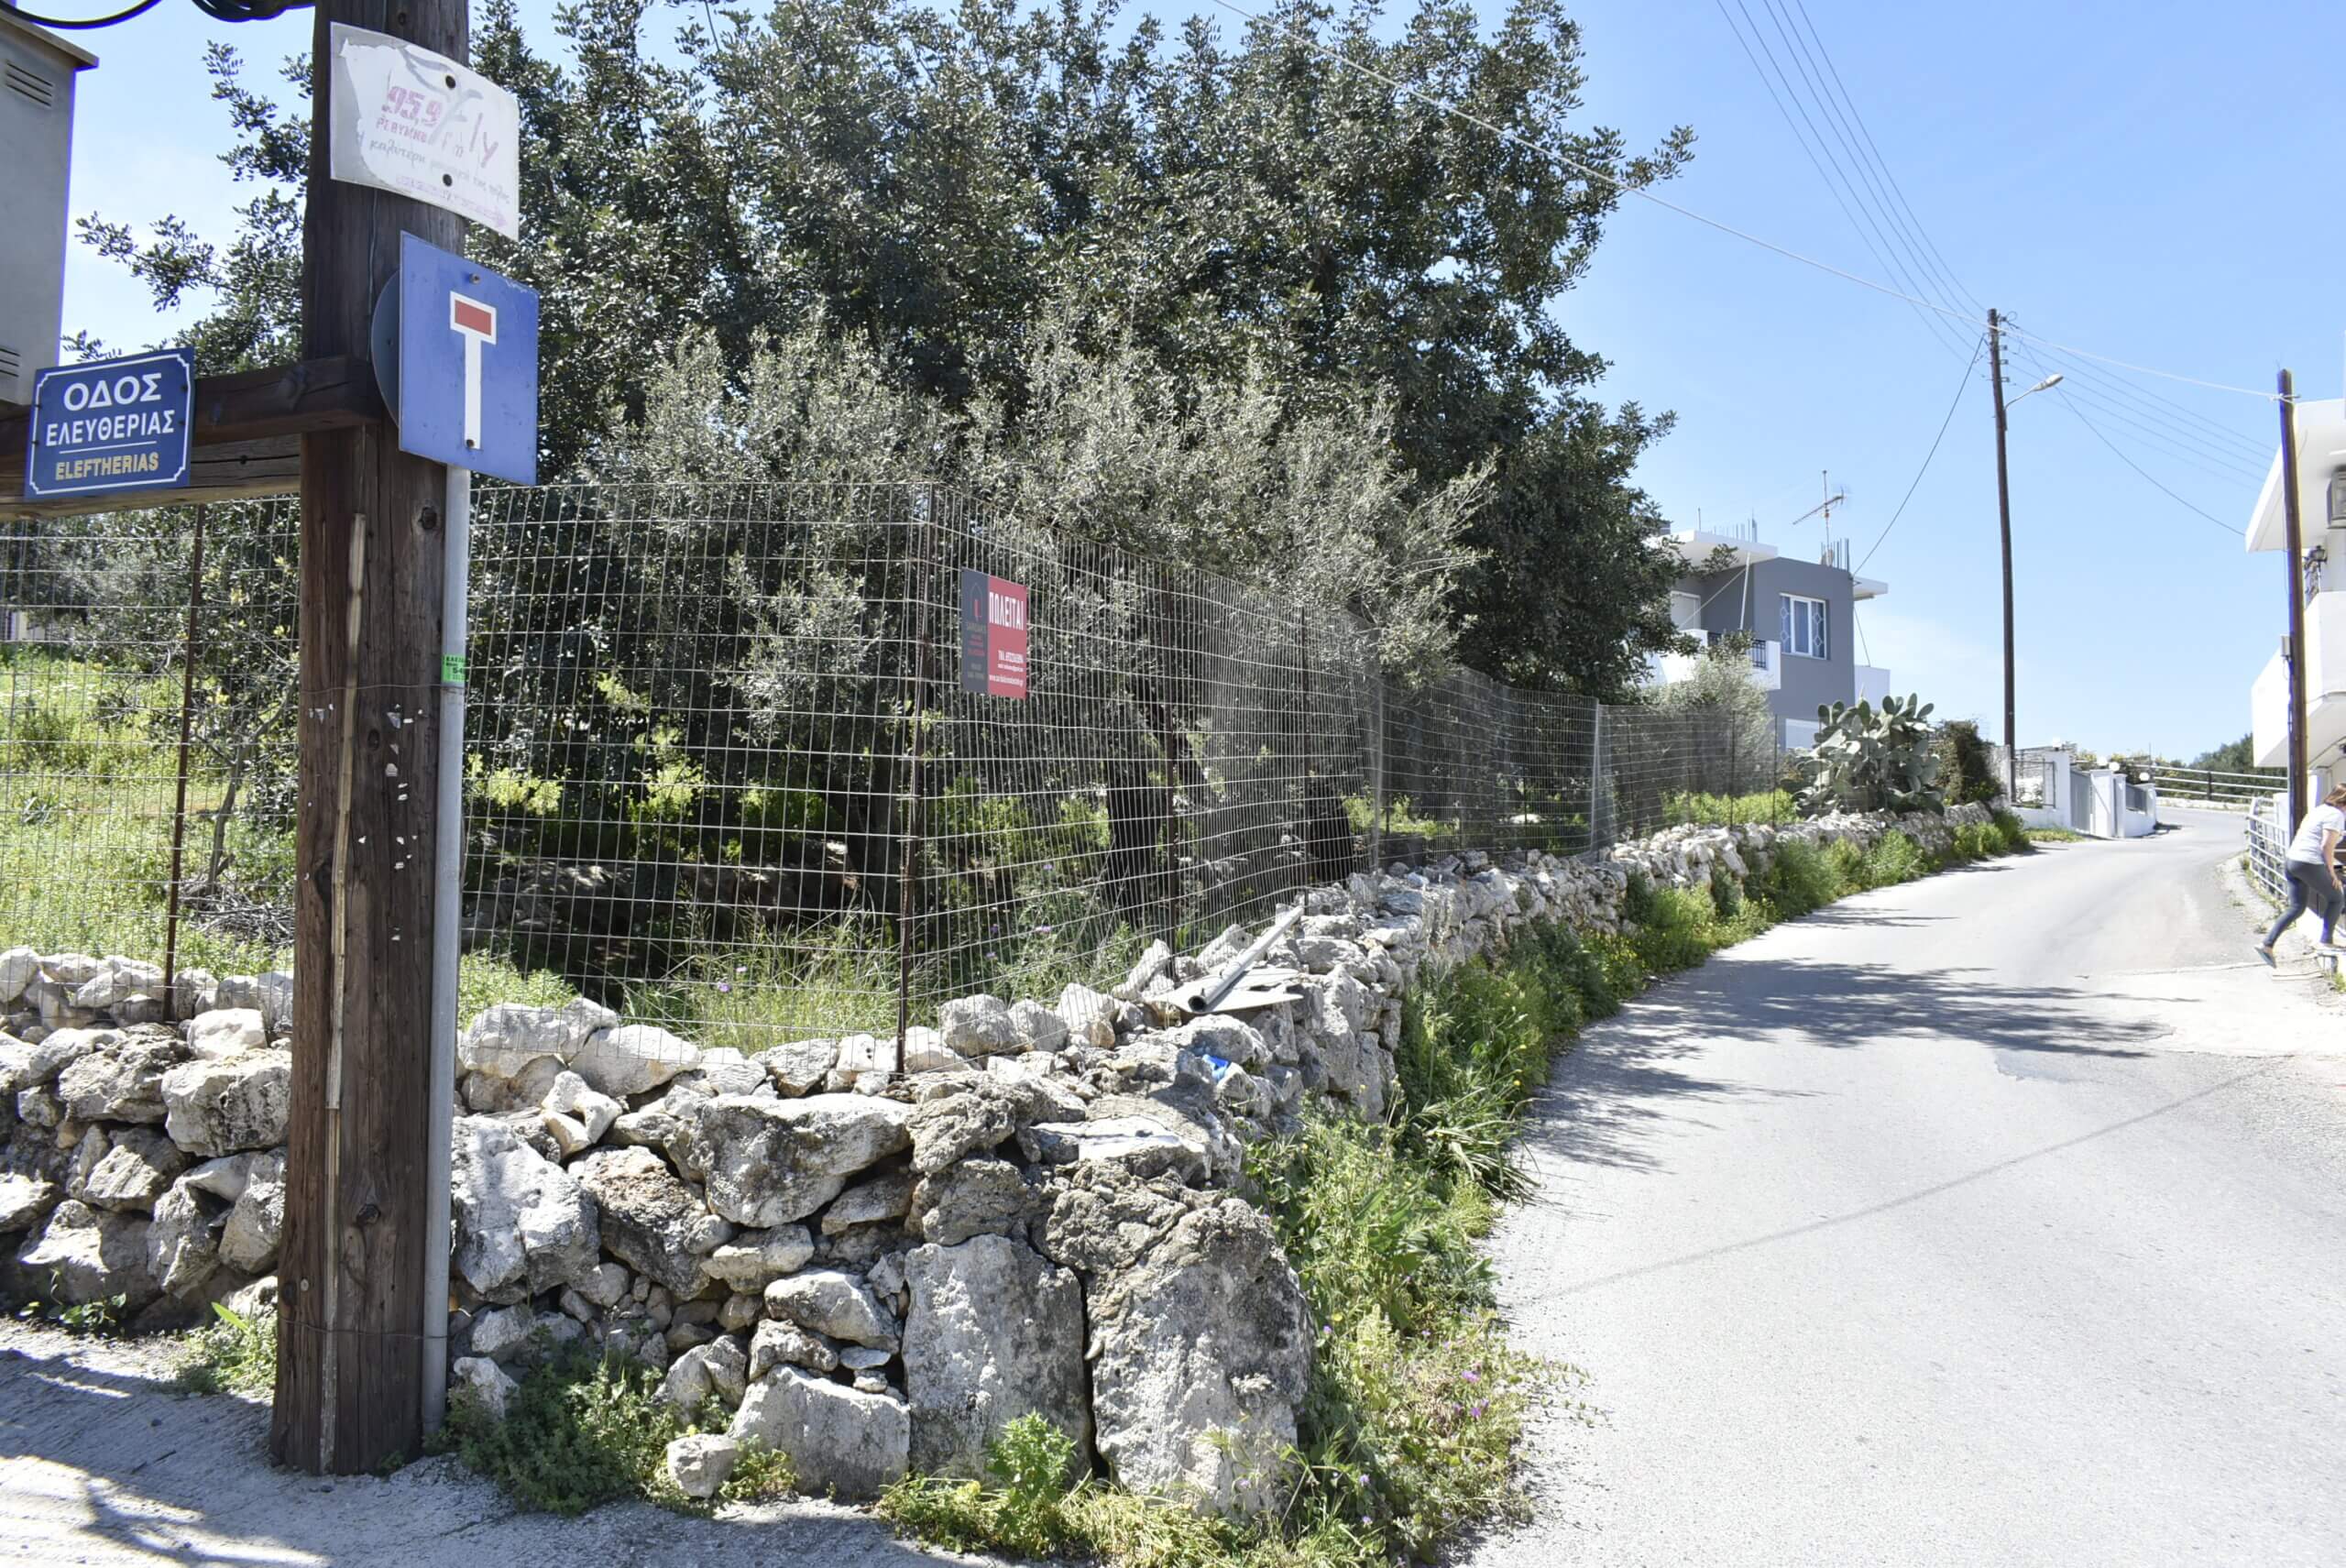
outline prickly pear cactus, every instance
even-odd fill
[[[1807,764],[1807,783],[1801,797],[1801,808],[1811,817],[1833,811],[1943,811],[1946,804],[1940,784],[1941,766],[1926,720],[1934,707],[1913,695],[1903,701],[1887,696],[1878,711],[1868,701],[1819,707],[1819,731]]]

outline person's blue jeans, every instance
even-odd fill
[[[2326,943],[2331,940],[2336,916],[2336,891],[2327,868],[2292,860],[2287,864],[2290,903],[2267,933],[2264,945],[2269,948],[2298,916],[2310,909],[2319,912],[2322,926],[2321,939]]]

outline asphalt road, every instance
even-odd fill
[[[2346,1015],[2303,953],[2270,972],[2251,953],[2251,912],[2225,889],[2220,863],[2240,854],[2240,817],[2192,813],[2153,840],[2069,845],[1856,898],[1716,957],[1585,1035],[1546,1093],[1534,1139],[1542,1198],[1507,1221],[1497,1241],[1507,1302],[1524,1345],[1578,1370],[1538,1440],[1535,1521],[1464,1553],[1474,1568],[1564,1565],[2346,1563]]]

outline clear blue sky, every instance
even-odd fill
[[[2218,381],[2263,389],[2287,364],[2306,397],[2338,396],[2346,348],[2346,209],[2337,198],[2346,11],[2332,0],[2286,0],[2239,19],[2180,2],[2048,5],[1986,0],[1962,9],[1725,0],[1727,15],[1758,29],[1799,89],[1826,146],[1855,170],[1776,20],[1811,23],[1884,162],[1957,282],[2045,338]],[[2282,630],[2282,565],[2160,492],[2100,444],[2077,410],[2158,481],[2230,525],[2244,522],[2276,434],[2271,402],[2106,370],[2015,409],[2012,438],[2023,739],[2190,754],[2247,730],[2247,689]],[[1613,224],[1588,282],[1562,310],[1575,338],[1614,362],[1602,395],[1677,411],[1678,429],[1642,463],[1639,478],[1676,521],[1760,522],[1763,537],[1792,554],[1814,551],[1820,523],[1787,524],[1818,499],[1821,470],[1852,496],[1830,527],[1864,555],[1890,520],[1946,412],[1977,330],[1933,334],[1908,307],[1634,201]],[[1695,160],[1663,193],[1710,216],[1864,276],[1896,281],[1836,203],[1713,0],[1583,0],[1590,115],[1644,147],[1681,121],[1699,134]],[[154,13],[86,38],[104,61],[82,84],[73,209],[141,221],[170,210],[217,234],[237,193],[215,159],[228,134],[199,68],[203,39],[229,38],[261,72],[308,44],[307,15],[231,27],[170,0]],[[1992,439],[1985,375],[1975,370],[1929,475],[1866,573],[1891,586],[1859,619],[1866,653],[1951,714],[2001,727],[2001,654]],[[163,336],[136,283],[85,254],[70,264],[66,321],[125,347]],[[2041,373],[2024,362],[2008,372],[2015,393]]]

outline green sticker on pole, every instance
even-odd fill
[[[460,686],[466,685],[467,669],[466,656],[455,654],[443,654],[441,684]]]

